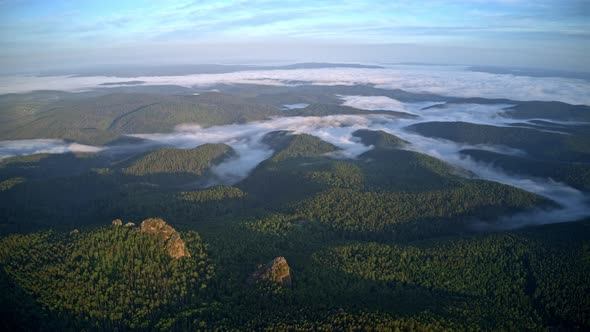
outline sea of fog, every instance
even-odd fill
[[[370,84],[383,89],[400,89],[412,92],[426,92],[447,96],[501,98],[516,100],[560,101],[572,104],[581,104],[590,105],[590,80],[560,77],[535,77],[472,71],[463,66],[386,65],[385,68],[346,68],[342,67],[311,69],[271,70],[257,70],[215,74],[199,74],[176,76],[113,77],[99,76],[82,77],[76,76],[0,76],[0,94],[29,92],[36,90],[82,91],[102,87],[128,86],[129,82],[137,82],[141,85],[176,85],[190,88],[195,87],[201,88],[218,84],[234,84],[289,85],[299,84],[336,85]]]

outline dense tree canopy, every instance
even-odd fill
[[[198,304],[206,300],[204,292],[214,271],[207,254],[205,247],[197,233],[185,233],[184,238],[193,255],[177,259],[171,258],[156,237],[141,233],[137,229],[113,226],[86,232],[73,231],[68,236],[51,232],[26,235],[17,235],[4,238],[1,243],[1,253],[4,272],[18,282],[19,286],[37,299],[41,306],[57,318],[55,324],[72,324],[79,327],[107,329],[116,328],[136,328],[152,326],[157,322],[156,317],[162,317],[162,313],[191,304]]]

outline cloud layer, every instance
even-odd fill
[[[8,76],[0,77],[0,93],[19,93],[37,90],[51,90],[80,91],[99,87],[102,83],[125,82],[132,80],[143,81],[145,85],[177,85],[187,87],[205,87],[217,84],[237,84],[288,85],[293,81],[301,81],[317,85],[338,85],[371,84],[384,89],[400,89],[412,92],[421,92],[460,97],[505,98],[515,100],[561,101],[565,103],[590,105],[590,81],[568,78],[531,77],[469,71],[457,66],[390,66],[383,69],[349,68],[302,69],[286,70],[248,71],[220,74],[202,74],[198,75],[121,78],[111,77],[75,77],[57,76],[45,77],[23,76]]]

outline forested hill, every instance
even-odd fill
[[[226,94],[210,92],[197,95],[176,95],[121,93],[76,98],[68,94],[62,99],[40,98],[36,104],[29,99],[16,103],[11,103],[1,115],[7,120],[0,124],[0,139],[58,138],[71,140],[88,144],[103,144],[111,142],[124,134],[159,132],[168,132],[173,130],[176,125],[186,123],[196,123],[206,126],[261,120],[281,113],[277,108],[245,98]]]
[[[559,160],[548,160],[544,161],[523,156],[515,156],[502,154],[489,151],[472,149],[461,150],[461,153],[468,156],[477,161],[484,162],[514,174],[530,174],[542,178],[551,178],[557,181],[563,182],[573,187],[587,192],[590,191],[590,163],[565,163]]]
[[[263,137],[263,142],[269,145],[275,152],[270,161],[277,162],[292,158],[310,157],[321,156],[339,149],[333,145],[322,140],[314,136],[306,134],[296,134],[286,131],[276,131],[268,134]]]
[[[73,230],[68,234],[49,232],[4,238],[0,243],[0,258],[2,265],[2,284],[20,297],[10,309],[14,316],[4,316],[8,307],[3,307],[3,323],[5,328],[55,330],[71,329],[80,330],[108,330],[153,328],[159,323],[162,330],[166,325],[165,318],[173,311],[190,306],[199,307],[214,271],[204,244],[197,233],[187,232],[180,238],[174,230],[165,224],[154,233],[147,227],[151,220],[144,221],[141,225],[127,224],[123,226],[117,219],[112,226],[86,231]],[[179,258],[170,257],[166,242],[161,237],[174,237],[186,247],[190,255]],[[24,312],[32,319],[27,321],[21,320]]]
[[[190,174],[198,176],[202,175],[209,167],[235,155],[235,151],[230,146],[223,144],[204,144],[192,149],[160,148],[145,154],[132,161],[129,166],[123,169],[124,174],[139,176],[161,174]]]
[[[558,159],[563,161],[578,162],[590,162],[590,133],[580,133],[573,135],[566,133],[546,131],[531,128],[513,127],[503,127],[462,122],[425,122],[409,126],[408,129],[428,137],[440,138],[462,143],[496,145],[507,146],[524,151],[536,158],[550,160]]]
[[[353,136],[360,138],[363,144],[369,146],[373,146],[376,148],[401,148],[410,143],[403,140],[396,136],[392,135],[380,130],[376,131],[364,129],[361,129],[354,132]]]
[[[590,268],[590,253],[587,240],[590,235],[588,222],[552,225],[528,230],[426,240],[416,242],[368,241],[361,238],[347,239],[307,221],[283,215],[274,215],[254,221],[237,223],[224,229],[222,233],[207,231],[208,235],[202,238],[195,232],[183,232],[179,234],[191,256],[171,258],[162,237],[143,230],[151,228],[114,220],[113,225],[67,233],[44,232],[4,237],[0,242],[0,297],[2,325],[8,330],[156,330],[161,331],[257,329],[284,330],[405,330],[409,331],[522,330],[586,330],[590,325],[587,315],[590,287],[586,281]],[[265,263],[278,257],[289,269],[290,284],[279,284],[272,280],[250,281]],[[164,236],[169,231],[161,228]]]

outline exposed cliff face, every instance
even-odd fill
[[[168,253],[171,257],[176,259],[184,257],[190,257],[190,253],[184,242],[181,238],[179,233],[175,229],[168,225],[163,219],[156,218],[145,219],[141,224],[140,231],[147,234],[151,234],[157,237],[165,246]]]
[[[273,282],[281,286],[286,287],[291,287],[292,281],[289,265],[284,257],[277,257],[271,261],[254,273],[250,278],[254,281],[268,281]]]

